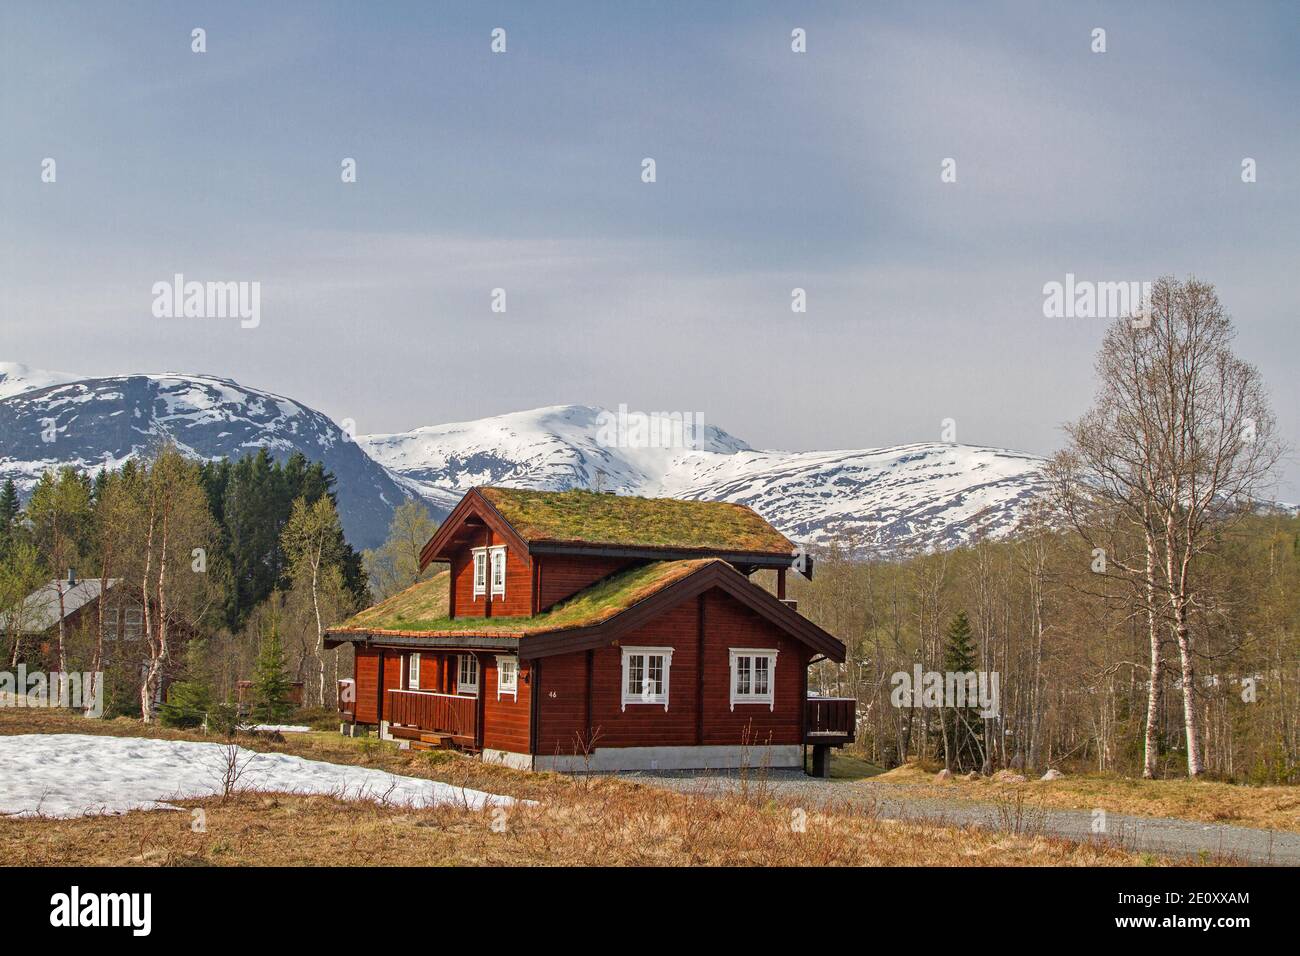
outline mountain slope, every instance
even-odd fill
[[[118,467],[129,458],[146,452],[164,438],[174,441],[182,452],[197,458],[237,458],[263,447],[281,461],[297,450],[335,473],[341,522],[350,542],[357,547],[372,547],[382,542],[393,510],[408,494],[327,416],[293,400],[213,376],[193,374],[127,375],[58,382],[58,377],[25,369],[4,380],[19,390],[0,400],[0,479],[13,478],[25,494],[46,469],[70,464],[94,472],[105,466]],[[5,372],[22,367],[5,365]]]
[[[1014,529],[1030,497],[1043,487],[1041,458],[1002,449],[934,443],[875,449],[792,453],[756,449],[715,426],[706,426],[693,447],[633,447],[608,440],[609,412],[590,405],[553,406],[472,421],[422,427],[409,432],[348,438],[327,416],[297,401],[214,376],[193,374],[136,375],[83,378],[0,362],[0,480],[12,476],[26,493],[45,469],[70,463],[93,472],[106,465],[115,467],[168,437],[187,453],[200,458],[238,457],[264,447],[280,460],[297,450],[335,473],[341,517],[349,540],[359,548],[382,543],[394,507],[410,495],[424,499],[441,516],[470,488],[482,484],[551,489],[594,488],[625,494],[736,501],[750,505],[795,541],[822,545],[834,539],[884,552],[956,546],[982,534],[997,537]]]
[[[58,384],[74,381],[80,377],[74,374],[34,369],[24,364],[8,362],[0,362],[0,400],[23,392]]]
[[[472,486],[486,483],[535,488],[599,487],[617,493],[735,501],[751,506],[794,540],[818,545],[839,537],[857,547],[894,551],[907,548],[944,548],[970,541],[978,535],[1003,536],[1016,526],[1029,499],[1044,487],[1041,458],[1003,449],[932,443],[878,449],[795,453],[756,450],[720,429],[707,427],[695,449],[613,447],[599,440],[604,410],[589,406],[553,406],[475,421],[425,427],[404,433],[358,437],[358,443],[413,491],[445,510]]]

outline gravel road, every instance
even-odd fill
[[[1107,813],[1105,836],[1101,837],[1127,849],[1176,857],[1196,857],[1203,853],[1237,862],[1264,865],[1300,866],[1300,834],[1170,818],[1133,816]],[[1008,807],[965,800],[950,800],[909,794],[907,785],[812,778],[797,770],[768,770],[765,783],[779,798],[806,801],[809,806],[845,802],[874,807],[877,815],[883,819],[914,820],[1007,829]],[[1092,832],[1093,816],[1090,811],[1034,808],[1025,807],[1022,829],[1084,842],[1099,838]],[[739,789],[740,779],[734,771],[623,773],[624,778],[689,792]]]

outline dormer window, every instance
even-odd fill
[[[491,582],[490,591],[492,597],[504,596],[506,585],[506,546],[472,548],[474,570],[473,587],[473,595],[475,599],[488,593],[488,583]]]
[[[491,576],[491,596],[504,596],[506,583],[506,547],[498,547],[490,550]]]
[[[483,548],[477,548],[472,551],[474,568],[473,585],[473,596],[477,598],[485,594],[487,589],[487,550]]]

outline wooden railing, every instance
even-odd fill
[[[851,698],[808,697],[806,702],[805,721],[805,734],[809,743],[820,739],[822,742],[851,743],[855,740],[856,709],[856,700]]]
[[[477,739],[478,698],[474,697],[444,694],[427,691],[389,689],[386,718],[392,723],[450,734],[457,739],[473,742]]]

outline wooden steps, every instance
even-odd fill
[[[453,740],[453,734],[423,730],[415,727],[389,727],[390,734],[397,739],[410,741],[410,749],[424,751],[451,748]]]

